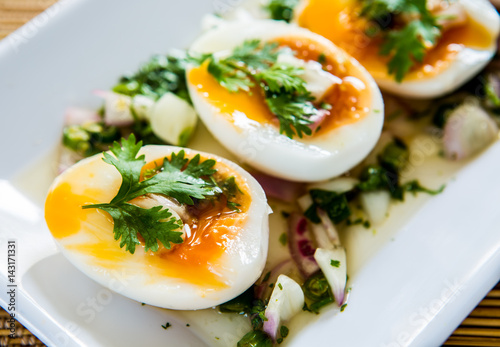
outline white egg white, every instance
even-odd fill
[[[184,148],[187,157],[192,157],[198,153],[204,158],[212,158],[228,167],[234,176],[242,179],[249,188],[251,202],[246,213],[246,218],[241,226],[233,226],[237,231],[236,236],[225,240],[225,248],[223,254],[217,261],[218,267],[210,270],[216,273],[226,287],[210,287],[192,283],[187,279],[163,276],[152,270],[146,260],[153,256],[150,252],[146,253],[142,247],[137,247],[133,255],[129,254],[124,248],[120,249],[120,241],[113,240],[110,224],[114,223],[106,213],[98,210],[91,220],[82,220],[78,233],[63,237],[55,237],[63,253],[71,263],[88,276],[100,284],[136,301],[164,308],[183,310],[192,310],[212,307],[236,297],[248,288],[259,278],[266,262],[268,245],[268,215],[270,211],[264,191],[254,178],[236,164],[217,156]],[[83,192],[87,189],[105,193],[99,194],[99,200],[103,196],[112,197],[116,194],[121,183],[121,177],[115,167],[104,162],[100,154],[81,161],[60,175],[55,181],[49,191],[49,195],[59,186],[69,184],[73,193]],[[139,153],[145,155],[146,162],[160,160],[174,152],[178,153],[182,148],[170,146],[144,146]],[[105,248],[112,248],[117,254],[128,253],[112,259],[102,259],[86,246],[103,243]],[[189,274],[196,279],[196,273]]]
[[[267,20],[256,20],[252,22],[223,22],[205,33],[192,44],[191,53],[206,53],[227,52],[242,44],[245,40],[258,39],[263,42],[278,38],[289,37],[310,39],[338,53],[338,60],[349,59],[362,74],[366,83],[366,89],[371,92],[371,103],[370,112],[363,118],[354,123],[335,128],[324,135],[291,139],[280,133],[277,127],[261,124],[250,119],[242,112],[233,113],[234,122],[228,121],[218,108],[213,106],[201,95],[196,86],[188,81],[189,91],[196,110],[207,128],[218,141],[242,161],[261,171],[271,175],[294,181],[321,181],[341,174],[359,163],[371,150],[378,140],[383,123],[383,101],[379,90],[373,79],[360,64],[324,38],[305,29],[282,22]]]

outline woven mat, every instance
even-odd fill
[[[463,321],[461,325],[445,343],[446,346],[472,346],[476,347],[485,346],[495,346],[500,347],[500,282],[467,318]],[[55,3],[58,0],[0,0],[0,39],[4,38],[13,31],[24,24],[49,6]],[[0,347],[7,346],[44,346],[44,344],[20,324],[16,322],[16,333],[14,338],[9,338],[10,332],[9,314],[0,308]]]

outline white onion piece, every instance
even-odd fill
[[[150,120],[153,132],[161,139],[174,145],[185,146],[196,126],[197,122],[197,115],[193,108],[184,100],[172,93],[166,93],[159,99],[150,111],[148,116]]]
[[[123,126],[128,125],[133,123],[134,119],[130,109],[132,102],[131,97],[109,91],[101,90],[95,90],[94,94],[103,98],[105,103],[104,106],[104,120],[106,124],[110,125]]]
[[[293,272],[294,266],[292,259],[288,259],[276,265],[269,273],[269,276],[267,280],[258,282],[255,288],[255,294],[257,298],[262,299],[267,299],[270,295],[272,290],[270,286],[271,283],[276,283],[279,275],[284,274],[289,274]]]
[[[263,329],[269,336],[276,340],[277,333],[280,326],[281,321],[285,321],[290,319],[302,310],[304,303],[304,295],[301,286],[292,279],[285,275],[280,275],[275,285],[265,312],[266,321],[264,322]]]
[[[341,194],[349,191],[355,188],[359,184],[359,180],[355,178],[349,177],[339,177],[334,179],[322,182],[315,183],[308,186],[308,190],[316,189],[321,190],[332,191],[338,194]]]
[[[459,160],[467,158],[479,152],[484,149],[496,139],[498,134],[498,128],[494,121],[489,116],[480,106],[474,103],[467,102],[453,110],[446,123],[444,129],[443,139],[445,156],[450,159]]]
[[[70,107],[66,109],[65,118],[65,125],[69,126],[72,125],[79,125],[83,124],[87,122],[96,122],[100,121],[99,115],[93,110],[84,109],[82,108]]]
[[[332,249],[317,248],[314,257],[326,278],[331,288],[336,301],[339,307],[343,305],[345,301],[345,290],[347,278],[346,255],[345,250],[342,246],[338,246]]]
[[[390,206],[391,197],[389,192],[382,190],[378,191],[366,192],[361,192],[360,197],[361,203],[364,210],[367,214],[370,220],[374,224],[378,224],[385,220],[388,211]]]
[[[297,202],[302,211],[305,212],[313,203],[313,201],[310,195],[311,194],[307,194],[302,196],[298,199],[297,198]]]

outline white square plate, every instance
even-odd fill
[[[10,298],[7,294],[7,240],[16,240],[16,317],[42,340],[50,346],[158,346],[162,345],[203,346],[211,343],[194,336],[191,329],[164,310],[141,306],[94,283],[69,264],[56,248],[43,220],[43,202],[46,189],[55,170],[54,151],[60,140],[64,110],[69,106],[98,107],[97,100],[91,97],[92,89],[107,89],[126,71],[134,70],[153,54],[187,46],[199,32],[201,16],[222,5],[230,7],[239,2],[231,0],[136,1],[102,0],[63,0],[0,43],[0,145],[2,157],[0,168],[0,302],[6,308]],[[436,346],[442,343],[500,278],[500,185],[497,180],[500,169],[500,143],[496,144],[456,174],[443,194],[431,199],[395,232],[393,242],[387,242],[350,280],[352,291],[348,309],[341,314],[329,312],[286,341],[289,346],[322,345],[335,341],[335,346]],[[160,326],[170,321],[173,327],[163,331]]]

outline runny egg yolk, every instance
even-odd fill
[[[317,61],[322,63],[324,70],[342,79],[342,83],[334,85],[327,93],[322,102],[332,105],[332,109],[327,111],[327,116],[318,129],[313,133],[312,137],[319,136],[341,126],[353,123],[363,118],[371,111],[370,106],[372,95],[364,78],[358,67],[354,66],[349,59],[339,58],[337,53],[319,43],[308,38],[285,37],[272,40],[278,43],[280,47],[289,47],[294,51],[297,58],[307,61]],[[192,69],[188,74],[188,81],[196,88],[198,92],[211,106],[215,108],[215,112],[225,117],[229,122],[236,123],[238,119],[238,114],[244,114],[248,119],[263,124],[269,124],[279,128],[278,119],[270,111],[261,92],[256,88],[251,89],[250,93],[240,91],[235,93],[229,91],[220,85],[207,69],[207,63]]]
[[[297,16],[297,21],[299,25],[325,37],[345,50],[357,60],[371,73],[374,78],[382,78],[387,76],[387,63],[390,58],[379,55],[381,43],[379,39],[370,37],[365,33],[371,24],[365,19],[359,16],[360,10],[360,2],[355,0],[341,0],[337,1],[325,0],[308,0]],[[458,53],[466,47],[477,49],[485,49],[491,46],[494,39],[491,33],[482,25],[468,17],[464,24],[445,30],[437,44],[428,51],[422,63],[417,64],[405,77],[405,81],[432,77],[444,71],[455,58]]]
[[[76,170],[66,173],[65,179],[50,192],[46,200],[45,213],[47,224],[53,236],[57,239],[69,250],[90,256],[95,265],[111,270],[118,270],[119,264],[127,263],[131,266],[143,267],[151,277],[164,276],[175,278],[192,284],[201,286],[206,290],[224,288],[228,286],[219,270],[227,268],[223,261],[224,254],[235,238],[247,219],[251,199],[248,186],[245,180],[239,177],[231,168],[220,162],[216,164],[215,180],[222,180],[234,176],[240,192],[231,201],[239,204],[239,212],[232,211],[227,206],[227,200],[224,195],[218,200],[201,205],[188,207],[193,217],[191,221],[186,222],[191,230],[191,235],[186,235],[184,243],[173,245],[170,250],[160,247],[158,252],[144,252],[144,247],[138,247],[133,255],[119,247],[119,242],[113,239],[113,219],[106,213],[97,209],[81,209],[84,205],[96,203],[109,202],[116,195],[122,179],[118,173],[107,174],[103,181],[99,182],[98,176],[106,164],[99,159],[87,165],[85,170]],[[145,165],[145,169],[154,167],[163,162],[161,158]],[[138,265],[138,258],[142,263]]]

